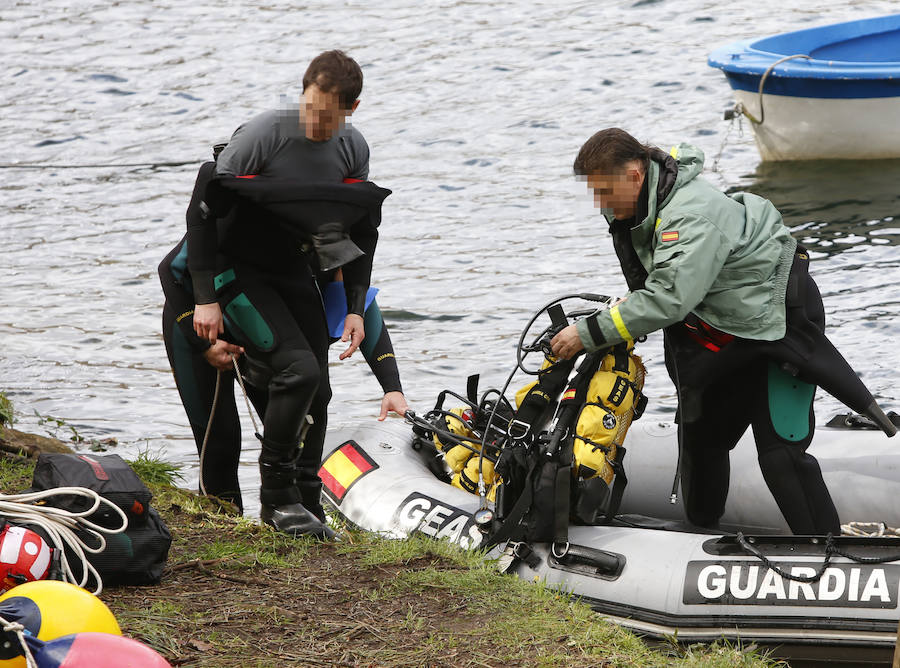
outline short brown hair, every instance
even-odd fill
[[[338,50],[332,50],[321,53],[312,60],[303,76],[303,90],[314,84],[327,93],[337,93],[342,107],[349,109],[358,98],[362,90],[363,76],[361,69],[357,62],[342,51]]]
[[[596,133],[582,146],[574,162],[573,168],[576,175],[581,176],[597,173],[610,175],[622,168],[629,162],[633,160],[641,161],[645,174],[649,163],[649,154],[653,147],[641,143],[628,133],[620,128],[607,128]]]

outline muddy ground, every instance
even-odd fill
[[[554,591],[502,575],[459,548],[425,539],[392,541],[345,529],[339,544],[293,539],[235,515],[233,508],[167,485],[152,485],[154,506],[160,513],[173,537],[161,583],[147,586],[107,586],[100,596],[117,618],[124,634],[149,644],[174,666],[221,668],[295,666],[662,666],[773,666],[750,651],[728,646],[682,648],[676,643],[652,650],[631,633],[605,622],[587,608]],[[63,450],[65,444],[0,428],[4,493],[22,490],[29,485],[33,459],[25,456],[41,450]]]

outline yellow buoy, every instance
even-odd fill
[[[8,591],[0,597],[0,617],[8,621],[21,623],[31,635],[45,641],[72,634],[89,631],[121,635],[121,631],[113,614],[101,600],[89,592],[73,584],[52,580],[41,580],[22,584]],[[26,664],[21,645],[13,632],[1,632],[0,637],[0,668],[25,668]]]

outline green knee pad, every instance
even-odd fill
[[[240,292],[224,306],[224,317],[229,327],[237,330],[245,335],[249,343],[263,351],[269,351],[273,349],[275,344],[274,335],[268,324],[260,313],[244,293]],[[236,275],[234,269],[229,269],[214,277],[214,285],[220,299],[222,299],[221,289],[235,281]]]
[[[795,442],[804,440],[809,434],[809,412],[817,386],[802,381],[784,371],[773,362],[768,362],[768,405],[771,422],[778,436],[787,441]]]
[[[273,332],[257,309],[253,305],[244,293],[240,293],[225,306],[225,317],[229,322],[229,326],[238,330],[244,334],[252,345],[263,351],[273,350],[275,342]]]

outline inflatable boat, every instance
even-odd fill
[[[593,310],[564,312],[559,304],[573,295],[548,303],[526,326],[519,341],[516,366],[502,389],[478,393],[478,376],[469,379],[465,394],[441,391],[433,409],[421,417],[408,411],[405,423],[369,423],[359,428],[330,431],[320,472],[326,501],[347,524],[395,538],[419,533],[483,551],[505,571],[563,589],[624,626],[649,635],[691,641],[735,640],[803,646],[844,646],[858,652],[893,648],[900,619],[900,539],[892,528],[900,526],[900,457],[889,438],[900,418],[884,414],[861,384],[857,404],[870,408],[871,418],[849,413],[817,428],[809,452],[817,458],[846,532],[858,535],[793,536],[762,477],[750,430],[731,453],[730,492],[719,528],[713,531],[686,524],[678,495],[679,434],[670,416],[652,415],[642,394],[644,368],[630,343],[584,355],[579,363],[553,358],[548,340],[567,323]],[[505,395],[512,379],[519,370],[538,378],[516,392],[515,408]],[[542,313],[551,323],[526,344],[527,334]],[[542,351],[540,369],[529,368],[524,358]],[[847,367],[844,386],[861,383]],[[589,301],[613,302],[607,297],[590,295]]]
[[[709,55],[708,65],[721,69],[729,82],[740,111],[752,122],[756,142],[763,160],[864,159],[900,157],[900,14],[805,29],[767,37],[744,40],[718,48]]]
[[[674,424],[645,415],[629,432],[625,464],[629,482],[615,522],[598,526],[570,526],[568,545],[535,544],[498,546],[490,555],[507,561],[506,570],[528,580],[536,578],[564,589],[622,625],[653,637],[675,636],[682,641],[712,641],[719,638],[765,643],[890,649],[895,644],[900,613],[900,537],[840,537],[835,538],[791,536],[761,477],[751,437],[745,436],[732,454],[732,484],[721,532],[705,532],[682,523],[680,503],[670,504],[671,478],[678,452]],[[440,481],[414,446],[411,427],[398,421],[391,424],[375,423],[331,434],[320,474],[324,482],[325,500],[344,522],[394,538],[419,533],[475,549],[486,540],[474,518],[480,509],[480,497]],[[900,456],[880,431],[820,426],[810,451],[817,456],[843,522],[900,527]]]

